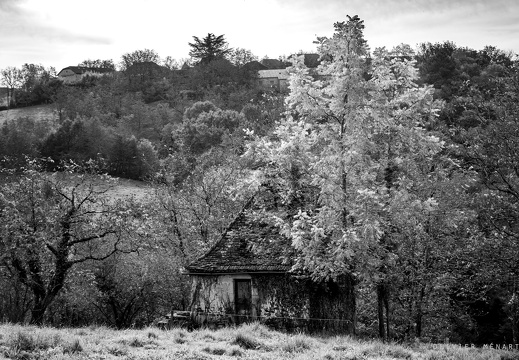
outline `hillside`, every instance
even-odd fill
[[[47,119],[51,119],[53,120],[57,119],[57,115],[54,110],[55,110],[55,106],[51,104],[47,104],[45,105],[40,105],[13,109],[0,111],[0,124],[8,120],[11,120],[23,117],[33,118],[37,120]]]
[[[0,358],[17,359],[152,359],[204,360],[213,359],[256,359],[271,360],[288,359],[301,360],[376,359],[381,360],[404,359],[480,360],[519,359],[517,351],[460,347],[459,345],[430,344],[417,344],[410,346],[383,343],[376,341],[361,341],[343,336],[311,336],[300,334],[290,334],[272,331],[260,324],[254,323],[234,328],[215,330],[204,329],[189,332],[182,329],[176,329],[164,331],[154,328],[118,331],[102,327],[95,327],[72,329],[62,329],[27,327],[12,325],[0,325]]]

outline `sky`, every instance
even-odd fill
[[[519,53],[519,0],[181,0],[0,0],[0,70],[9,66],[21,67],[24,63],[42,64],[46,67],[53,66],[58,72],[65,67],[75,65],[87,59],[112,59],[117,65],[123,54],[142,49],[154,49],[162,58],[170,56],[178,60],[188,58],[189,44],[195,36],[201,38],[210,33],[224,35],[230,47],[250,49],[255,56],[275,58],[300,51],[315,52],[314,40],[319,36],[332,36],[334,22],[347,20],[346,15],[358,15],[365,22],[365,37],[371,49],[382,46],[389,48],[405,42],[415,48],[419,43],[453,41],[456,45],[469,47],[478,50],[489,44],[504,50]]]

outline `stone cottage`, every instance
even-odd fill
[[[258,320],[278,328],[292,329],[319,330],[325,329],[353,334],[355,327],[355,301],[352,278],[346,276],[337,281],[316,283],[301,274],[291,273],[292,264],[289,257],[289,240],[283,237],[275,226],[261,220],[252,200],[230,225],[221,238],[206,254],[189,265],[187,269],[192,281],[192,295],[191,310],[207,313],[222,313],[231,314],[235,322],[247,320]]]

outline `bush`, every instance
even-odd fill
[[[291,353],[303,352],[311,348],[310,339],[310,338],[302,336],[303,335],[297,335],[299,336],[292,337],[286,342],[281,347],[283,351]]]
[[[65,345],[63,349],[63,353],[66,354],[68,353],[73,354],[78,353],[83,351],[83,348],[79,339],[77,339],[72,342]]]
[[[234,342],[236,344],[245,349],[259,349],[262,345],[257,341],[251,337],[241,332],[239,332],[236,336]]]

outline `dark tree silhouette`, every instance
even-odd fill
[[[189,55],[198,63],[206,64],[214,60],[225,58],[233,50],[230,48],[228,48],[228,44],[223,35],[216,36],[212,33],[208,33],[207,36],[201,39],[193,35],[194,42],[188,44],[191,48]]]

